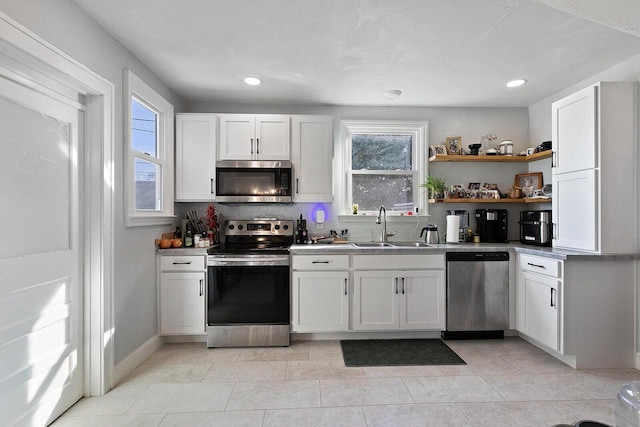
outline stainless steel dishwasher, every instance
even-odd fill
[[[508,328],[509,292],[509,252],[448,252],[446,256],[447,266],[447,287],[446,330],[442,334],[443,339],[498,338],[504,338],[504,330]]]

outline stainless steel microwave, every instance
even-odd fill
[[[290,161],[218,161],[216,165],[216,201],[231,203],[292,203],[292,165]]]

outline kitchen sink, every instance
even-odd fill
[[[422,242],[408,241],[406,242],[391,242],[392,245],[396,247],[413,247],[417,248],[430,247],[434,247],[433,245]]]
[[[377,242],[366,242],[362,243],[352,243],[357,247],[361,247],[365,248],[374,247],[392,247],[393,245],[389,243]]]

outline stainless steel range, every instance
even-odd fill
[[[294,234],[293,220],[255,219],[253,220],[226,220],[223,226],[224,235],[223,244],[209,250],[208,260],[207,331],[207,347],[285,346],[289,345],[290,318],[289,247],[293,242]]]

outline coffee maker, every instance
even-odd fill
[[[459,217],[459,233],[458,242],[465,242],[466,238],[466,231],[469,226],[469,212],[465,210],[447,210],[447,215],[455,215]]]
[[[508,241],[508,211],[504,209],[477,209],[475,213],[478,234],[481,242],[497,242],[502,243]]]

